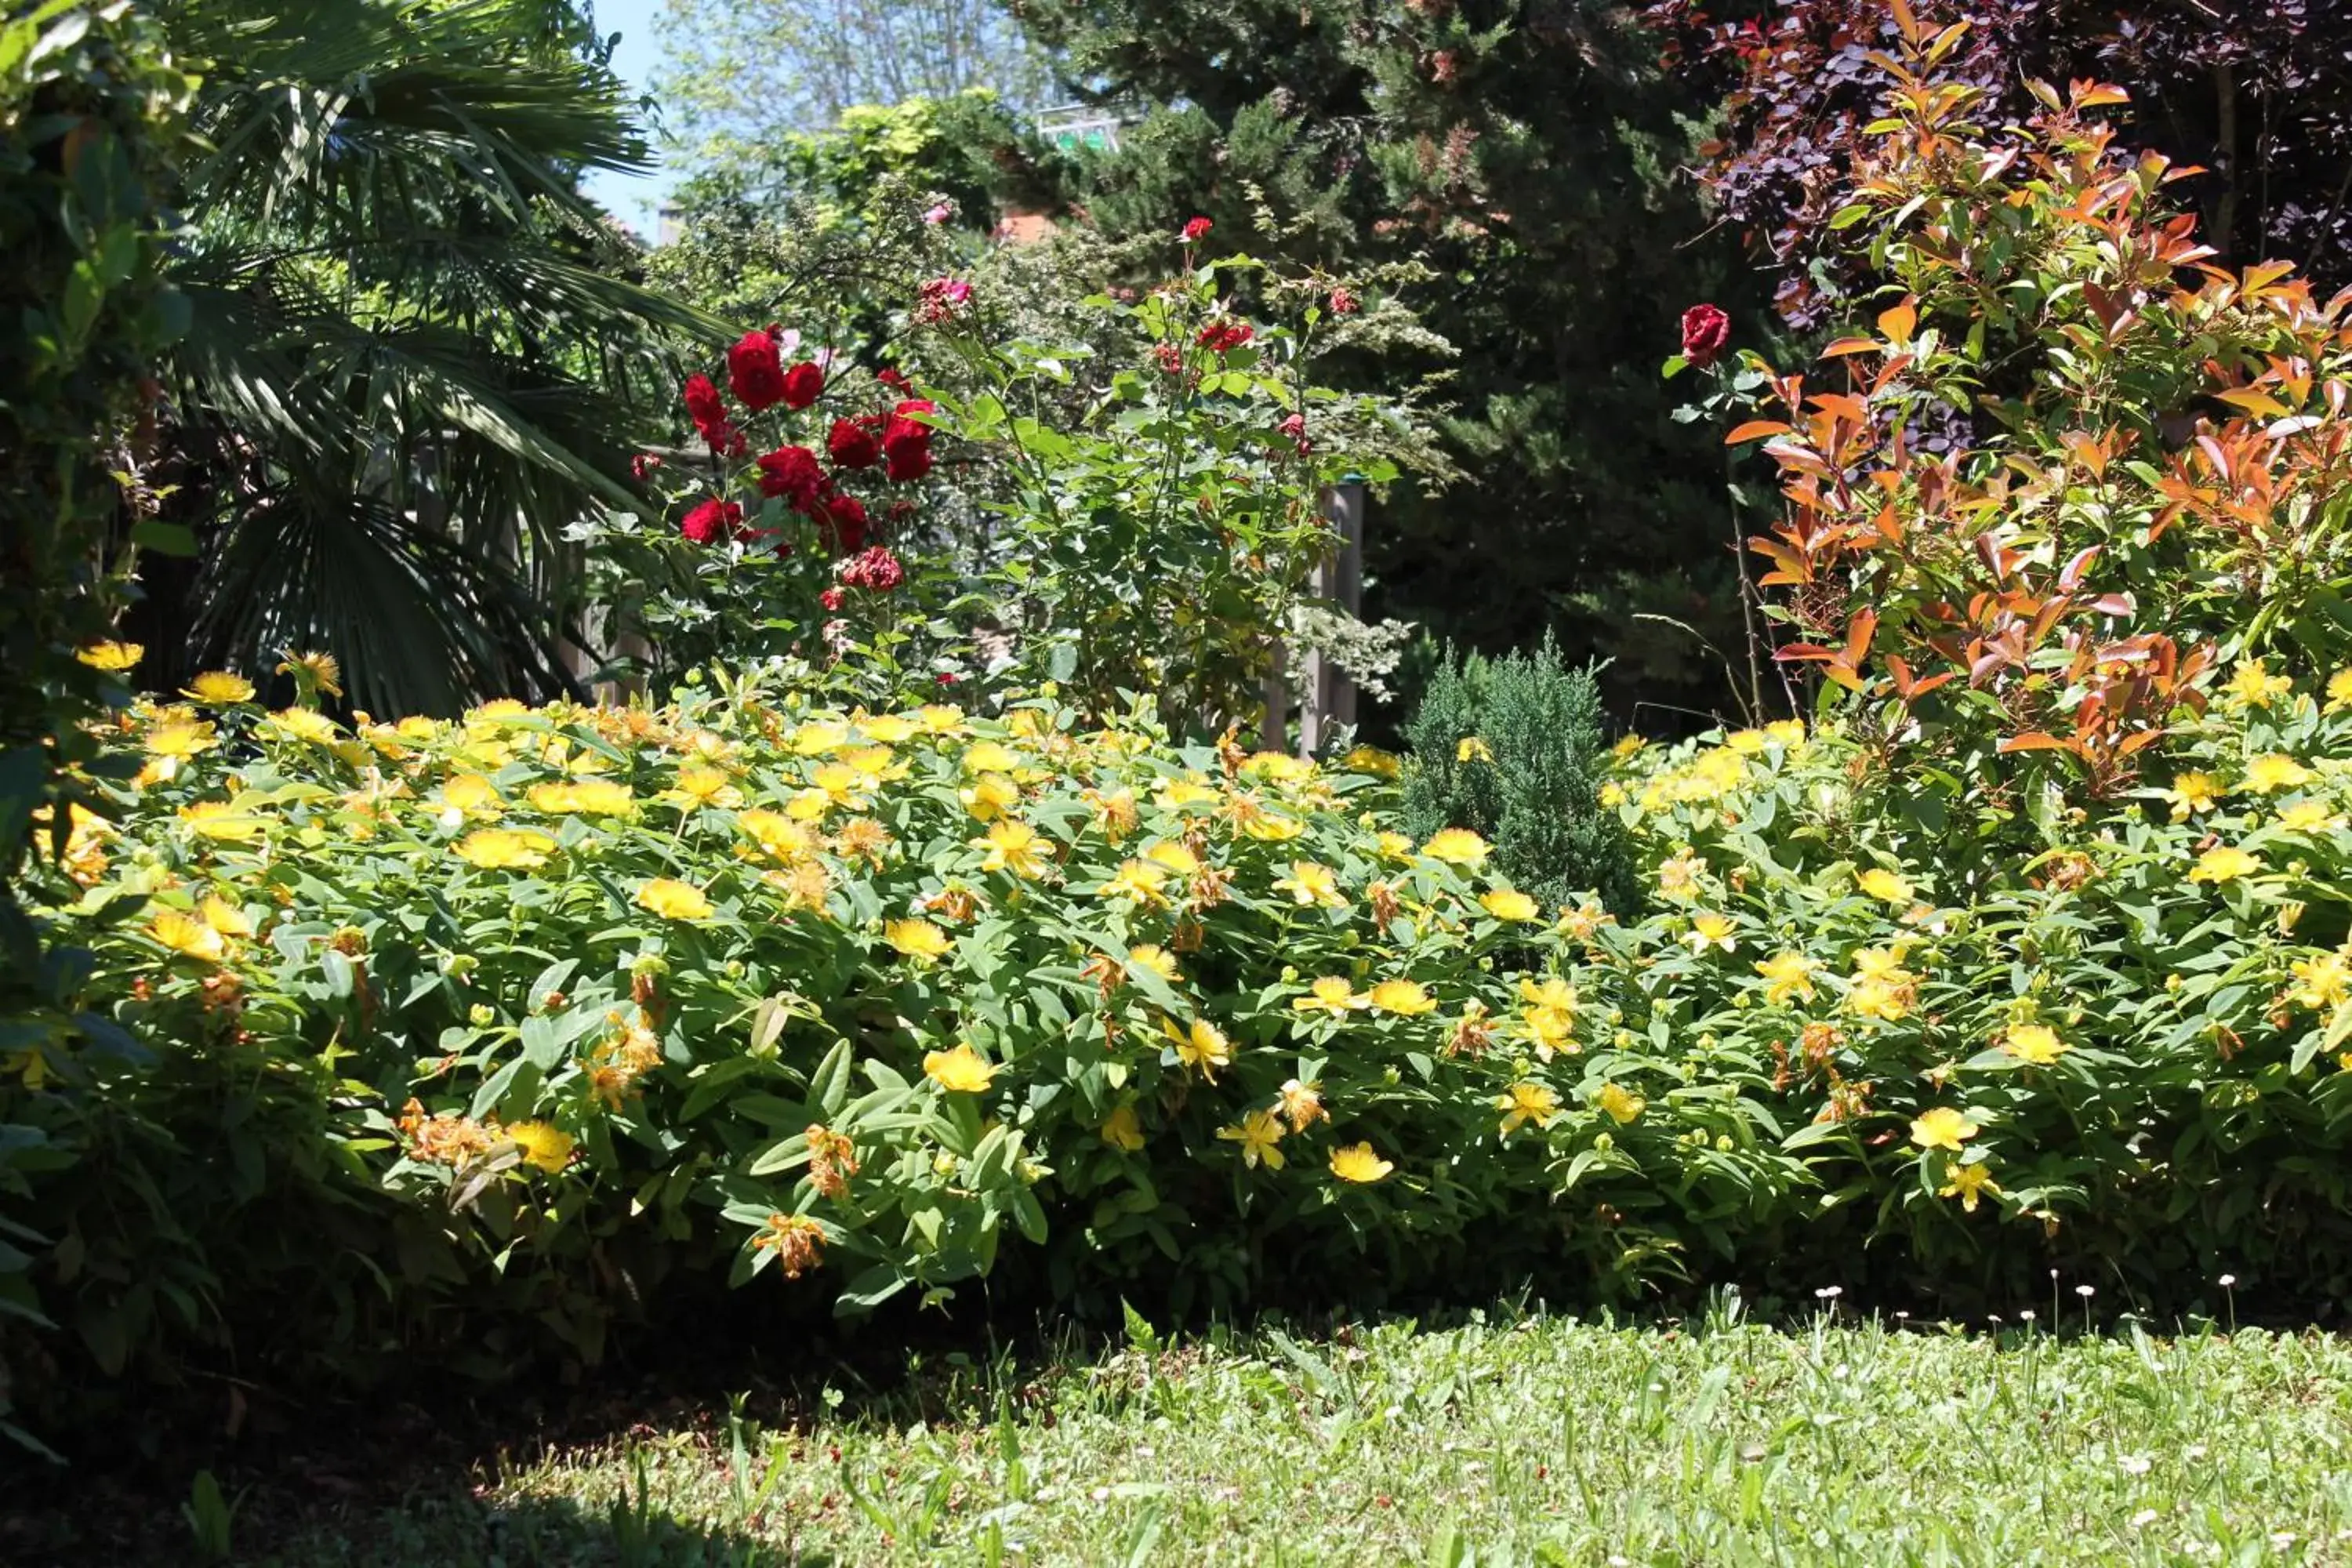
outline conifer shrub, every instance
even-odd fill
[[[1403,778],[1402,810],[1406,831],[1423,837],[1449,826],[1475,831],[1494,843],[1496,868],[1506,879],[1546,905],[1562,905],[1592,894],[1619,915],[1630,913],[1636,900],[1630,853],[1620,824],[1599,805],[1608,762],[1600,691],[1591,671],[1568,669],[1549,638],[1538,648],[1496,658],[1445,650],[1403,734],[1410,750]]]

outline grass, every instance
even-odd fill
[[[1298,1341],[1271,1330],[1166,1345],[1139,1322],[1122,1350],[1028,1368],[950,1358],[892,1395],[852,1399],[829,1390],[803,1421],[771,1429],[742,1401],[673,1427],[501,1463],[469,1485],[421,1491],[394,1509],[282,1521],[253,1562],[297,1565],[797,1563],[1266,1563],[1603,1564],[2352,1563],[2352,1349],[2331,1336],[2265,1333],[2051,1335],[2044,1324],[1988,1335],[1846,1323],[1783,1332],[1718,1318],[1684,1331],[1529,1317],[1433,1332],[1400,1323]]]

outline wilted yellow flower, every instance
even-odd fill
[[[1590,900],[1576,906],[1562,906],[1555,929],[1559,934],[1580,942],[1591,942],[1601,925],[1613,922],[1613,917],[1598,903]]]
[[[2342,1005],[2352,994],[2352,969],[2342,952],[2320,952],[2308,959],[2294,961],[2289,967],[2296,984],[2289,992],[2290,1001],[2315,1011],[2328,1011]]]
[[[1495,918],[1507,922],[1527,922],[1540,919],[1541,909],[1530,896],[1516,889],[1504,889],[1492,890],[1481,896],[1478,902]]]
[[[2259,857],[2235,846],[2217,846],[2205,851],[2188,875],[2190,882],[2202,882],[2219,885],[2250,875],[2261,868]]]
[[[1491,852],[1491,847],[1477,834],[1467,829],[1447,828],[1438,832],[1423,845],[1422,853],[1431,858],[1450,864],[1473,867],[1482,864]]]
[[[2031,1065],[2045,1066],[2053,1064],[2070,1047],[2059,1039],[2053,1029],[2038,1023],[2026,1023],[2011,1027],[2000,1048],[2007,1054]]]
[[[1128,961],[1129,967],[1148,970],[1171,985],[1178,984],[1182,978],[1175,957],[1159,944],[1139,944],[1129,948]]]
[[[1378,1011],[1403,1016],[1418,1016],[1434,1010],[1436,1003],[1421,984],[1409,979],[1393,978],[1381,981],[1371,988],[1367,998],[1371,1007]]]
[[[2000,1189],[1994,1182],[1989,1165],[1979,1163],[1950,1167],[1948,1183],[1937,1191],[1940,1197],[1959,1197],[1965,1213],[1975,1213],[1984,1193],[1999,1195]]]
[[[690,921],[708,919],[716,911],[703,891],[688,883],[671,879],[653,879],[640,887],[635,896],[638,905],[666,919]]]
[[[1345,908],[1348,900],[1338,889],[1335,872],[1328,867],[1311,861],[1296,861],[1291,864],[1289,876],[1276,880],[1272,885],[1274,891],[1287,891],[1297,905]]]
[[[1959,1110],[1949,1107],[1939,1106],[1928,1110],[1911,1122],[1910,1142],[1923,1149],[1942,1149],[1956,1153],[1961,1152],[1963,1142],[1975,1136],[1982,1130],[1979,1125],[1971,1121]]]
[[[1646,1100],[1612,1082],[1603,1085],[1595,1097],[1598,1107],[1622,1126],[1629,1124],[1640,1117],[1646,1106]]]
[[[2292,681],[2287,676],[2270,676],[2262,659],[2240,661],[2224,689],[2225,701],[2232,707],[2266,707],[2276,699],[2285,696],[2292,689]]]
[[[1204,1078],[1213,1081],[1215,1068],[1230,1064],[1232,1050],[1229,1040],[1217,1027],[1204,1019],[1193,1019],[1186,1030],[1179,1030],[1172,1019],[1162,1018],[1162,1029],[1172,1044],[1175,1055],[1184,1065],[1199,1069]]]
[[[1882,868],[1873,868],[1856,876],[1857,886],[1866,895],[1891,904],[1908,905],[1915,895],[1912,884],[1899,874]]]
[[[184,695],[210,705],[224,706],[250,701],[256,690],[250,680],[232,673],[214,671],[198,674],[184,690]]]
[[[305,700],[314,700],[320,693],[337,698],[343,695],[339,660],[332,655],[326,653],[289,653],[275,668],[275,673],[294,675]]]
[[[517,1146],[524,1163],[550,1173],[560,1173],[569,1163],[577,1141],[570,1134],[546,1122],[536,1121],[526,1121],[506,1126],[505,1135]]]
[[[2265,794],[2281,789],[2299,787],[2312,780],[2315,775],[2294,758],[2282,753],[2267,753],[2254,757],[2247,765],[2242,787],[2250,793]]]
[[[1286,1119],[1293,1133],[1300,1132],[1317,1121],[1327,1116],[1319,1090],[1319,1083],[1307,1082],[1294,1078],[1286,1080],[1277,1092],[1276,1110]]]
[[[1785,951],[1756,964],[1754,969],[1765,980],[1765,996],[1769,1004],[1779,1005],[1796,999],[1810,1000],[1815,994],[1811,978],[1815,969],[1813,963],[1800,952]]]
[[[149,935],[173,952],[205,962],[219,963],[226,957],[226,941],[221,932],[197,917],[174,910],[159,910],[149,928]]]
[[[1377,1155],[1368,1141],[1351,1146],[1335,1149],[1329,1156],[1329,1168],[1333,1175],[1339,1180],[1359,1184],[1378,1184],[1394,1170],[1393,1163]]]
[[[1685,939],[1696,953],[1704,954],[1711,946],[1727,953],[1733,952],[1737,942],[1735,922],[1728,917],[1713,911],[1702,911],[1693,915],[1691,929]]]
[[[929,963],[945,955],[950,950],[951,941],[946,932],[928,921],[918,919],[903,919],[887,922],[884,932],[885,940],[897,952],[919,963]]]
[[[1107,795],[1088,787],[1082,795],[1094,809],[1096,823],[1112,842],[1118,842],[1136,830],[1140,818],[1132,791],[1123,788]]]
[[[1495,1098],[1495,1109],[1505,1112],[1500,1126],[1500,1133],[1506,1137],[1524,1124],[1532,1122],[1541,1128],[1559,1112],[1559,1102],[1557,1094],[1546,1085],[1531,1081],[1522,1081],[1513,1085],[1507,1092]]]
[[[76,657],[83,664],[108,673],[123,673],[134,668],[143,656],[143,646],[114,640],[104,640],[78,650]]]
[[[1661,896],[1679,900],[1696,896],[1701,865],[1690,848],[1685,847],[1660,865],[1658,875]]]
[[[1122,1104],[1114,1109],[1099,1128],[1099,1136],[1103,1142],[1123,1152],[1132,1152],[1141,1150],[1146,1141],[1133,1105]]]
[[[1217,1139],[1241,1144],[1240,1152],[1246,1167],[1255,1168],[1262,1162],[1270,1169],[1278,1170],[1284,1167],[1285,1159],[1277,1146],[1285,1131],[1283,1125],[1271,1111],[1256,1109],[1247,1113],[1241,1122],[1220,1129],[1216,1134]]]
[[[1341,975],[1318,978],[1311,983],[1307,994],[1293,998],[1291,1005],[1296,1011],[1342,1014],[1370,1005],[1370,998],[1355,994],[1349,980]]]
[[[1491,763],[1493,760],[1491,750],[1484,740],[1475,736],[1462,739],[1456,745],[1456,760],[1460,764],[1474,761],[1485,762]]]
[[[969,1043],[959,1043],[951,1051],[929,1051],[925,1057],[924,1068],[926,1076],[951,1092],[977,1093],[986,1090],[992,1084],[997,1068],[976,1052]]]
[[[453,853],[468,863],[480,868],[533,868],[543,866],[557,847],[557,839],[544,833],[525,829],[485,828],[472,833],[454,846]]]
[[[1048,844],[1032,826],[1009,817],[993,822],[982,843],[987,849],[982,869],[989,871],[1003,871],[1023,879],[1033,879],[1043,876],[1047,868],[1044,855]]]

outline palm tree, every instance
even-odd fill
[[[720,334],[720,325],[637,281],[637,249],[578,188],[587,171],[642,168],[646,153],[620,82],[582,46],[588,29],[565,0],[162,0],[157,12],[175,50],[204,72],[195,121],[206,149],[184,172],[185,236],[173,271],[194,323],[163,372],[171,413],[145,485],[163,527],[142,533],[194,545],[184,560],[145,556],[134,628],[150,649],[144,683],[168,689],[202,667],[266,673],[288,647],[337,655],[355,705],[380,712],[448,712],[488,694],[541,697],[573,687],[564,658],[578,561],[563,530],[592,509],[636,505],[627,477],[631,437],[676,384],[666,342]]]

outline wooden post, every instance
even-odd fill
[[[1333,551],[1310,573],[1309,594],[1355,616],[1361,613],[1362,552],[1366,489],[1362,479],[1351,478],[1324,491],[1323,507],[1338,535]],[[1307,651],[1302,662],[1301,678],[1303,691],[1299,744],[1301,757],[1312,757],[1326,744],[1334,727],[1353,725],[1357,717],[1355,683],[1320,649]]]

